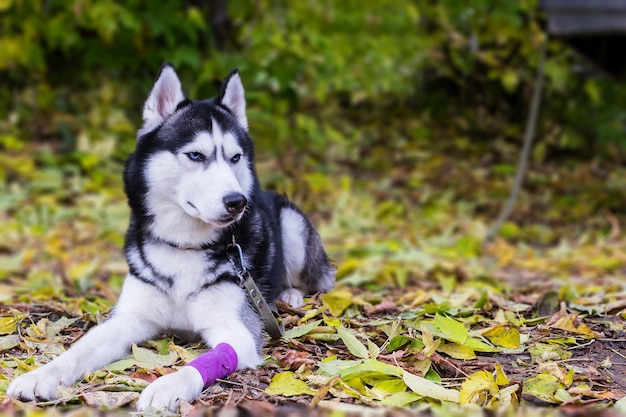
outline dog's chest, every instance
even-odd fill
[[[219,263],[207,253],[203,251],[189,250],[182,250],[171,247],[168,245],[156,245],[143,249],[146,259],[160,275],[167,278],[171,282],[170,295],[175,298],[183,297],[187,297],[216,279],[216,265]]]

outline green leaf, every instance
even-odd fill
[[[388,364],[372,359],[367,359],[362,362],[354,364],[350,366],[339,368],[338,371],[342,379],[347,380],[357,377],[363,378],[377,376],[391,376],[401,378],[403,377],[402,369],[397,366]]]
[[[132,350],[133,358],[134,358],[136,366],[146,369],[151,370],[161,367],[174,365],[178,357],[177,353],[173,351],[166,355],[160,355],[148,349],[140,347],[133,343]]]
[[[315,328],[318,327],[322,320],[316,320],[316,321],[309,323],[305,325],[297,326],[285,332],[282,339],[288,340],[295,339],[305,335]]]
[[[393,394],[402,393],[407,390],[407,386],[402,380],[397,378],[387,379],[375,383],[370,390],[378,399],[382,400]]]
[[[265,391],[267,394],[276,395],[280,395],[288,397],[306,394],[307,395],[314,395],[315,391],[309,387],[305,382],[296,378],[294,372],[284,372],[274,375],[268,387]]]
[[[359,358],[364,359],[369,356],[368,348],[364,344],[359,341],[357,337],[353,335],[350,331],[343,327],[337,327],[337,333],[352,355]]]
[[[131,355],[127,357],[107,365],[104,368],[112,372],[121,372],[136,366],[136,359]]]
[[[443,338],[447,340],[461,344],[465,344],[465,343],[469,337],[468,331],[463,324],[449,317],[436,314],[433,321],[438,330],[438,335]]]
[[[382,405],[387,405],[401,407],[407,407],[412,403],[416,401],[420,400],[424,397],[413,392],[399,392],[401,393],[392,394],[384,398],[381,402]]]
[[[368,338],[367,342],[368,348],[368,357],[373,358],[373,359],[377,358],[380,353],[380,348],[374,343],[370,340]]]

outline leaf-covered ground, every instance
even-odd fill
[[[626,179],[623,172],[600,175],[596,165],[579,165],[576,169],[548,167],[530,174],[527,189],[543,191],[524,195],[513,219],[494,242],[484,246],[482,240],[494,211],[506,195],[508,173],[430,154],[424,164],[408,173],[399,171],[384,178],[361,178],[305,172],[301,178],[273,180],[311,213],[338,268],[338,282],[334,292],[311,298],[301,310],[279,304],[288,332],[283,340],[267,343],[265,364],[257,370],[236,373],[206,390],[198,401],[180,406],[182,415],[353,415],[523,415],[616,415],[625,408],[619,400],[626,394],[626,291],[624,281],[626,256],[620,225],[622,218],[610,210],[616,185]],[[73,387],[63,387],[58,400],[41,404],[42,410],[2,395],[12,378],[51,360],[106,316],[118,295],[126,269],[121,248],[128,212],[120,181],[121,167],[116,165],[84,175],[78,170],[36,167],[30,156],[18,153],[0,159],[6,177],[0,197],[0,412],[25,411],[26,415],[57,414],[70,410],[80,415],[129,413],[143,386],[161,375],[172,372],[204,351],[204,347],[168,337],[134,346],[128,357],[90,374]],[[273,164],[259,164],[262,177],[269,178]]]

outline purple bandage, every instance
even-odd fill
[[[216,379],[228,376],[236,370],[238,361],[236,352],[229,344],[221,343],[216,346],[210,351],[200,356],[187,365],[193,367],[200,373],[203,379],[205,388],[214,383]]]

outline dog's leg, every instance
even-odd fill
[[[303,287],[300,276],[305,265],[306,253],[306,229],[303,217],[297,212],[289,208],[283,208],[280,215],[285,273],[283,287],[278,299],[287,303],[293,307],[300,307],[304,303],[303,298],[306,294]]]
[[[201,335],[208,346],[214,347],[222,343],[230,345],[237,354],[237,369],[255,368],[263,361],[260,352],[262,341],[260,319],[249,303],[243,290],[234,284],[225,283],[216,285],[189,300],[187,311],[189,322],[193,324],[194,331]],[[180,400],[190,401],[198,397],[204,388],[204,382],[199,372],[191,366],[185,366],[177,372],[162,376],[145,388],[137,404],[137,409],[141,411],[151,407],[159,409],[167,408],[172,411],[176,411]]]
[[[305,216],[292,207],[284,207],[280,215],[284,261],[286,272],[284,278],[283,289],[278,298],[294,307],[300,307],[303,303],[303,297],[308,294],[330,291],[334,284],[334,271],[329,262],[318,234]]]
[[[9,396],[26,400],[44,399],[48,400],[56,398],[56,390],[60,384],[70,385],[74,383],[86,373],[100,368],[124,356],[133,342],[138,342],[149,338],[157,331],[157,327],[144,320],[141,313],[135,306],[142,303],[154,303],[154,298],[148,296],[146,300],[138,296],[135,290],[131,301],[129,291],[125,291],[121,296],[112,316],[102,323],[92,329],[66,352],[51,362],[41,367],[19,377],[12,381],[7,390]],[[142,288],[145,296],[153,286],[146,289]]]

